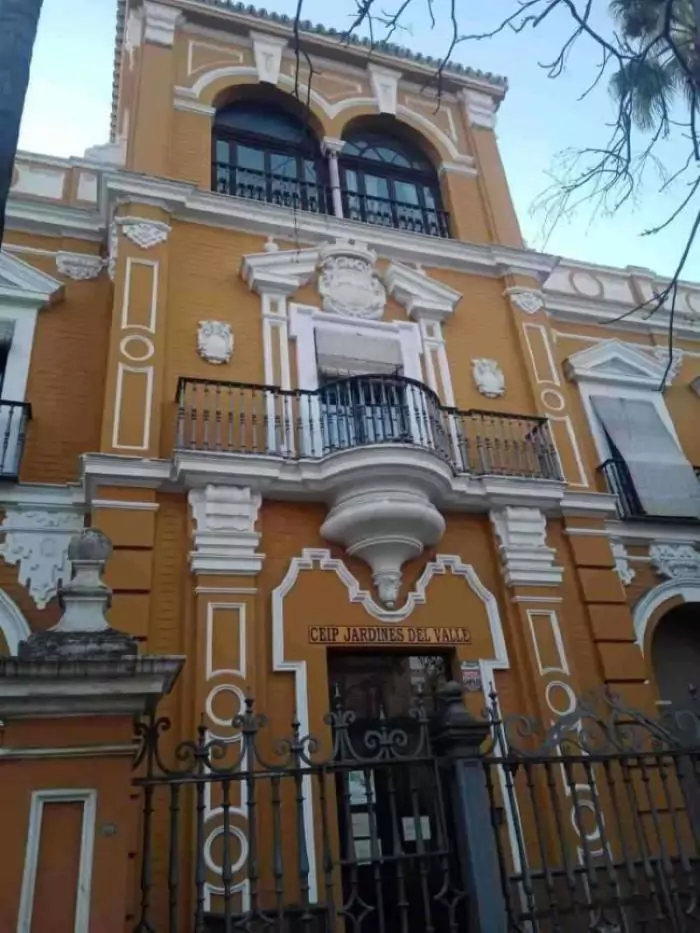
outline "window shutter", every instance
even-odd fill
[[[625,461],[633,481],[636,492],[647,515],[700,517],[700,484],[691,465],[664,423],[653,403],[642,399],[615,398],[592,395],[591,400],[596,413],[613,443]]]

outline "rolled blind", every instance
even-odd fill
[[[627,464],[638,496],[647,514],[659,516],[700,517],[700,484],[691,465],[662,420],[654,404],[645,400],[592,396],[591,401],[596,413],[610,438]]]
[[[381,373],[392,373],[402,364],[401,346],[398,340],[385,337],[368,337],[364,335],[332,329],[317,329],[316,334],[316,351],[319,368],[323,370],[341,370],[358,374],[374,372]]]

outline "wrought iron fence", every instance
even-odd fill
[[[362,723],[338,701],[324,720],[326,733],[313,739],[295,719],[287,739],[273,742],[249,699],[226,741],[200,728],[197,739],[166,750],[168,721],[158,719],[141,725],[136,783],[143,800],[139,903],[134,933],[259,933],[328,933],[339,929],[352,933],[584,933],[689,933],[700,928],[700,718],[695,710],[667,711],[663,718],[651,718],[605,693],[569,703],[569,710],[545,731],[526,717],[502,717],[495,694],[482,720],[476,720],[465,710],[459,685],[442,687],[434,710],[419,693],[406,717]]]
[[[468,904],[456,851],[441,759],[434,753],[426,703],[420,696],[401,721],[377,720],[376,728],[357,730],[354,715],[337,700],[333,711],[324,718],[328,734],[317,739],[305,734],[296,718],[288,737],[276,742],[266,737],[265,718],[256,714],[251,700],[234,723],[239,730],[236,741],[218,740],[201,727],[196,740],[178,745],[166,763],[160,750],[169,724],[161,719],[140,727],[142,745],[135,765],[142,771],[135,781],[143,795],[140,900],[134,933],[264,931],[327,933],[334,930],[417,933],[439,930],[468,933]]]
[[[19,474],[23,454],[28,422],[31,418],[31,407],[30,403],[4,400],[0,402],[0,479],[16,480]]]
[[[584,931],[672,933],[700,930],[700,710],[670,710],[659,720],[625,707],[616,696],[603,692],[576,703],[547,730],[525,717],[500,718],[497,698],[492,695],[489,716],[493,733],[483,758],[492,811],[504,806],[508,823],[496,836],[509,931]]]
[[[429,450],[448,463],[454,472],[561,479],[560,467],[546,418],[475,410],[463,411],[442,406],[437,396],[422,383],[396,375],[367,375],[338,380],[314,391],[286,390],[270,386],[181,378],[178,386],[176,448],[274,456],[289,459],[318,459],[345,449],[381,444],[407,444]]]

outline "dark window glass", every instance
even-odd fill
[[[326,212],[326,185],[323,160],[307,125],[292,114],[275,105],[245,102],[232,105],[218,112],[215,120],[213,150],[212,185],[219,192],[317,212]]]
[[[351,219],[432,235],[449,236],[447,217],[442,208],[436,172],[424,155],[405,141],[374,133],[367,133],[346,138],[340,161],[345,216]]]

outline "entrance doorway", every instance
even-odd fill
[[[653,634],[651,650],[652,662],[661,700],[680,709],[688,708],[692,700],[688,688],[692,685],[700,689],[700,604],[692,603],[685,603],[671,609],[659,621]]]
[[[435,710],[438,690],[451,678],[451,656],[442,654],[417,656],[395,653],[336,653],[329,653],[328,667],[332,702],[342,702],[348,746],[337,745],[340,758],[347,756],[347,766],[336,773],[344,906],[348,932],[353,929],[358,913],[363,915],[361,927],[369,933],[423,933],[429,926],[437,930],[465,930],[465,911],[453,884],[459,876],[449,836],[451,821],[439,767],[431,751],[426,720]],[[417,715],[414,698],[418,689],[422,690],[423,717]]]

